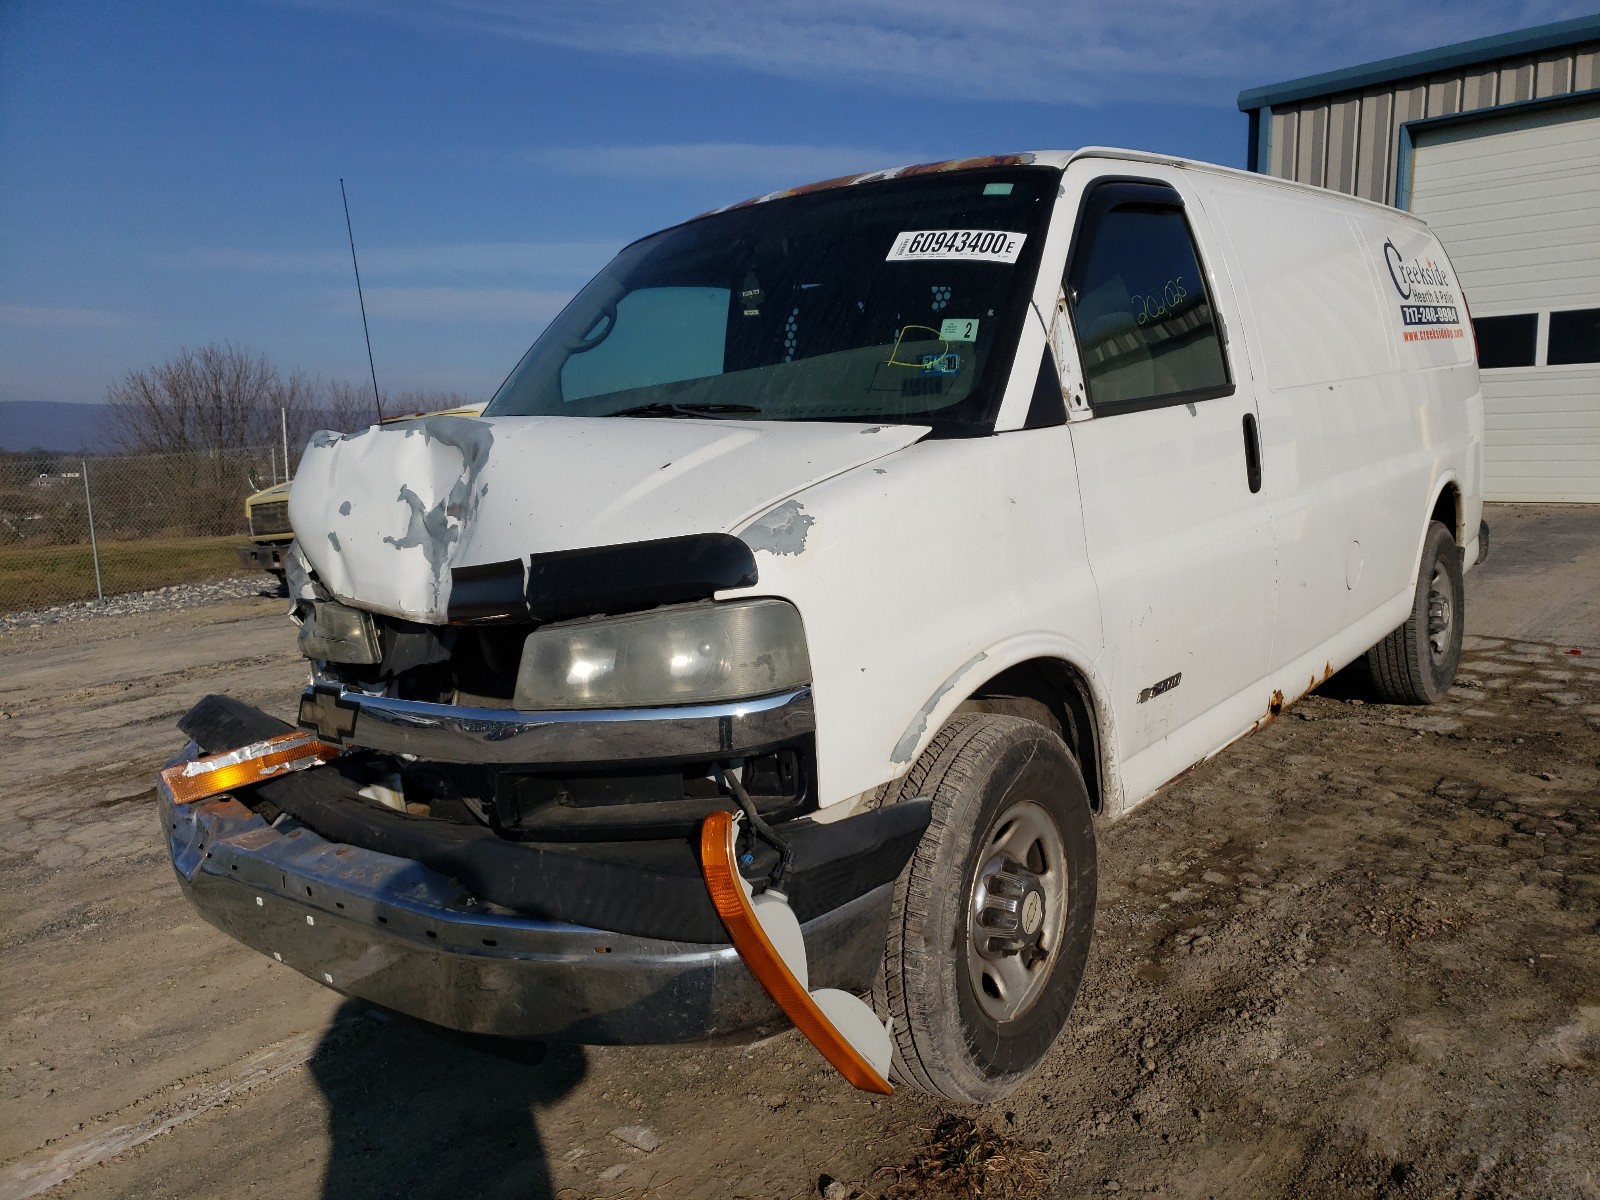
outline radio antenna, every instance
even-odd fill
[[[358,292],[358,302],[360,306],[374,397],[375,407],[380,423],[383,419],[382,405],[377,383],[369,330],[365,309],[353,234],[344,179],[339,179],[347,227],[347,233],[352,254],[352,260]]]

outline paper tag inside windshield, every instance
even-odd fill
[[[1015,264],[1026,238],[1026,234],[1003,231],[983,230],[904,231],[897,235],[886,258],[889,262],[922,261],[977,261]]]

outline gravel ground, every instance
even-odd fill
[[[0,614],[0,630],[17,630],[99,618],[188,609],[236,599],[280,594],[280,586],[273,576],[262,572],[215,580],[177,585],[157,589],[111,596],[102,604],[92,601],[78,601],[37,609]]]

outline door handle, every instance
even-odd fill
[[[1255,413],[1246,413],[1243,418],[1243,434],[1248,487],[1252,494],[1260,492],[1262,481],[1259,432]]]

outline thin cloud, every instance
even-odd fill
[[[366,311],[371,317],[401,321],[499,323],[523,325],[543,325],[558,313],[571,297],[572,292],[534,289],[480,287],[377,287],[366,289],[365,296]],[[348,296],[340,294],[326,299],[328,310],[343,313],[349,308]]]
[[[131,318],[121,314],[95,309],[63,307],[46,307],[19,305],[0,305],[0,326],[41,329],[56,328],[60,329],[123,328],[138,324]]]
[[[528,150],[512,155],[512,162],[566,175],[658,181],[767,181],[778,186],[922,161],[937,154],[800,144],[709,143],[711,142]]]
[[[165,265],[182,268],[193,268],[287,275],[327,274],[337,270],[339,257],[336,251],[286,251],[278,252],[220,248],[195,250],[164,256],[161,260]],[[350,270],[348,252],[345,257],[345,271]]]
[[[493,243],[468,243],[374,248],[362,251],[360,260],[363,277],[435,276],[456,277],[526,276],[533,274],[586,278],[612,257],[620,243],[599,241],[545,243],[525,242]],[[349,275],[352,271],[348,249],[261,251],[232,248],[211,248],[170,256],[164,260],[170,266],[293,276]]]
[[[967,0],[721,0],[585,0],[581,3],[514,0],[306,0],[311,4],[569,49],[703,65],[721,65],[805,81],[839,81],[914,96],[1023,100],[1114,106],[1144,101],[1231,105],[1238,89],[1578,15],[1589,12],[1588,1],[1420,0],[1401,6],[1386,0],[1346,0],[1332,21],[1325,7],[1272,0],[1168,0],[1157,13],[1133,14],[1126,5],[1023,0],[991,5]]]

